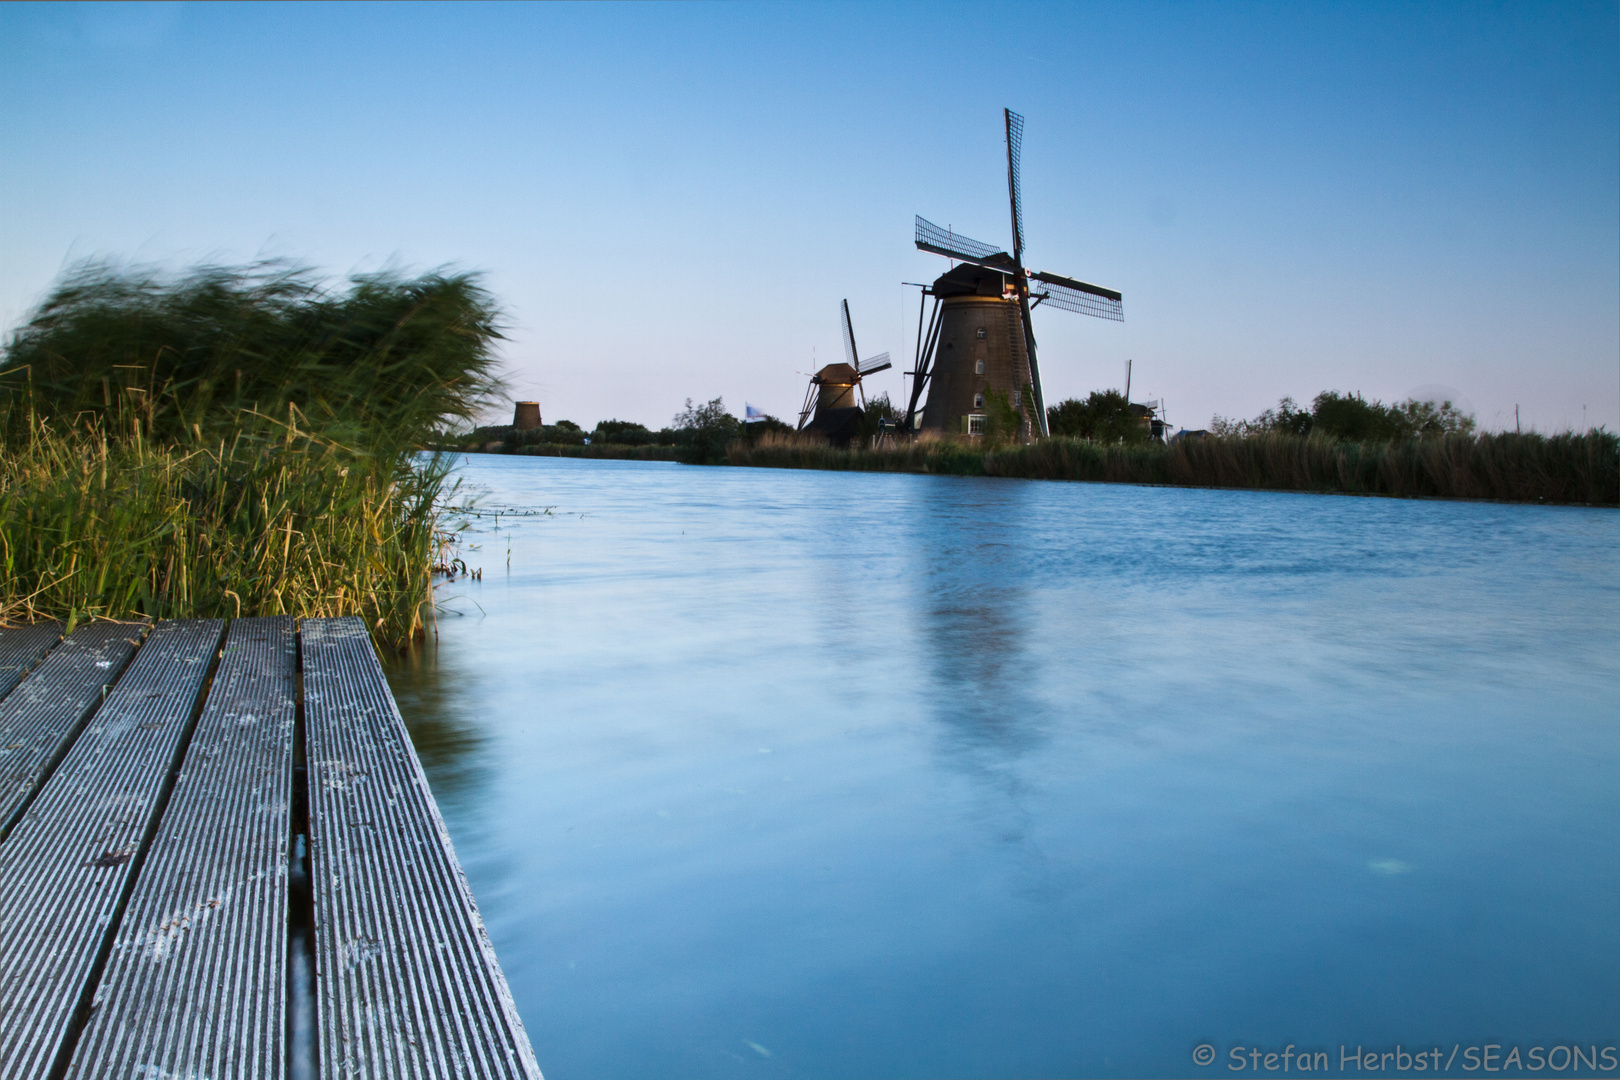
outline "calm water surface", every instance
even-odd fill
[[[443,587],[437,645],[394,667],[391,678],[548,1078],[1229,1076],[1231,1046],[1325,1050],[1369,1048],[1617,1043],[1620,992],[1620,516],[1610,511],[894,475],[868,475],[471,456],[461,474],[487,507],[553,511],[479,522],[465,558],[484,578]],[[1200,1068],[1191,1051],[1206,1042],[1221,1056]]]

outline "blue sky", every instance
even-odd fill
[[[918,299],[901,281],[931,281],[947,264],[911,246],[914,212],[988,242],[1008,242],[1001,106],[1025,114],[1024,186],[1029,264],[1123,290],[1126,323],[1037,311],[1047,400],[1120,385],[1133,358],[1135,397],[1164,397],[1172,423],[1192,427],[1332,388],[1393,400],[1433,387],[1450,388],[1490,427],[1511,426],[1514,404],[1540,429],[1620,424],[1620,78],[1615,4],[1187,4],[1159,5],[0,5],[0,321],[15,326],[65,266],[91,256],[178,265],[286,255],[339,275],[386,266],[477,268],[511,313],[505,356],[513,392],[587,426],[610,415],[662,426],[689,396],[794,413],[811,365],[839,356],[836,305],[848,297],[863,350],[911,357]],[[901,364],[871,385],[902,395]]]

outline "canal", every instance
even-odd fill
[[[469,520],[462,556],[483,575],[443,585],[435,642],[392,665],[390,676],[547,1077],[911,1077],[1228,1075],[1231,1048],[1325,1050],[1370,1048],[1614,1042],[1620,980],[1620,514],[1591,509],[469,455],[459,473],[485,514]],[[1220,1053],[1211,1066],[1193,1064],[1200,1044]]]

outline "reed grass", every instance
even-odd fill
[[[121,439],[95,427],[65,431],[38,421],[24,438],[12,438],[0,456],[0,621],[12,623],[50,618],[72,625],[90,619],[213,617],[245,615],[362,616],[379,642],[400,647],[420,632],[431,615],[430,568],[440,541],[433,508],[448,471],[444,459],[415,463],[377,462],[289,424],[277,440],[238,433],[230,442],[184,445],[154,443],[135,432]]]
[[[1451,435],[1394,442],[1363,443],[1281,433],[1181,441],[1173,445],[1109,444],[1080,439],[1053,438],[1026,445],[987,449],[953,440],[914,440],[876,449],[837,450],[819,441],[792,437],[763,440],[753,447],[733,445],[729,463],[743,466],[891,471],[1222,488],[1305,491],[1405,497],[1429,497],[1615,506],[1620,500],[1620,439],[1599,429],[1588,433]]]
[[[679,461],[684,449],[677,446],[659,445],[593,444],[570,444],[545,443],[522,446],[511,450],[500,450],[495,452],[526,456],[560,457],[590,459],[653,461]]]
[[[734,442],[727,449],[727,464],[740,466],[819,469],[839,471],[938,473],[954,475],[985,475],[986,453],[982,448],[954,440],[938,438],[926,433],[911,440],[898,440],[878,448],[836,448],[819,436],[773,433],[762,436],[756,443]]]
[[[0,397],[11,403],[10,418],[45,417],[57,421],[94,417],[107,421],[109,430],[124,431],[120,417],[139,416],[145,437],[165,441],[232,433],[260,415],[284,419],[288,404],[298,407],[305,424],[348,446],[421,445],[449,421],[469,422],[501,392],[492,344],[502,336],[499,307],[473,274],[432,272],[411,279],[392,273],[355,276],[345,291],[328,285],[306,266],[271,261],[240,267],[202,266],[176,276],[152,268],[92,262],[72,268],[7,340],[0,372]]]
[[[202,267],[180,276],[94,262],[72,269],[7,341],[0,366],[0,621],[210,617],[361,615],[379,645],[404,646],[432,619],[432,574],[451,533],[440,521],[450,459],[416,452],[448,425],[467,421],[500,392],[491,345],[499,336],[500,310],[472,275],[432,273],[409,279],[390,274],[356,277],[345,291],[325,285],[307,269],[272,262],[241,268]]]

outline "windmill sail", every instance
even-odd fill
[[[861,361],[857,367],[859,374],[863,376],[887,369],[893,366],[888,352],[884,352]]]
[[[920,249],[960,261],[984,265],[1011,265],[1006,252],[997,247],[970,239],[926,220],[919,216],[915,216],[915,244]]]
[[[1065,310],[1115,321],[1123,321],[1122,296],[1119,292],[1069,278],[1042,272],[1031,272],[1030,276],[1029,294],[1032,300],[1044,302]]]
[[[1008,156],[1008,176],[1013,238],[1013,255],[1015,262],[1021,263],[1025,243],[1021,194],[1021,146],[1024,117],[1005,108],[1004,113],[1005,118]]]
[[[859,372],[859,361],[852,326],[847,298],[841,302],[841,336],[846,362],[851,368]]]

